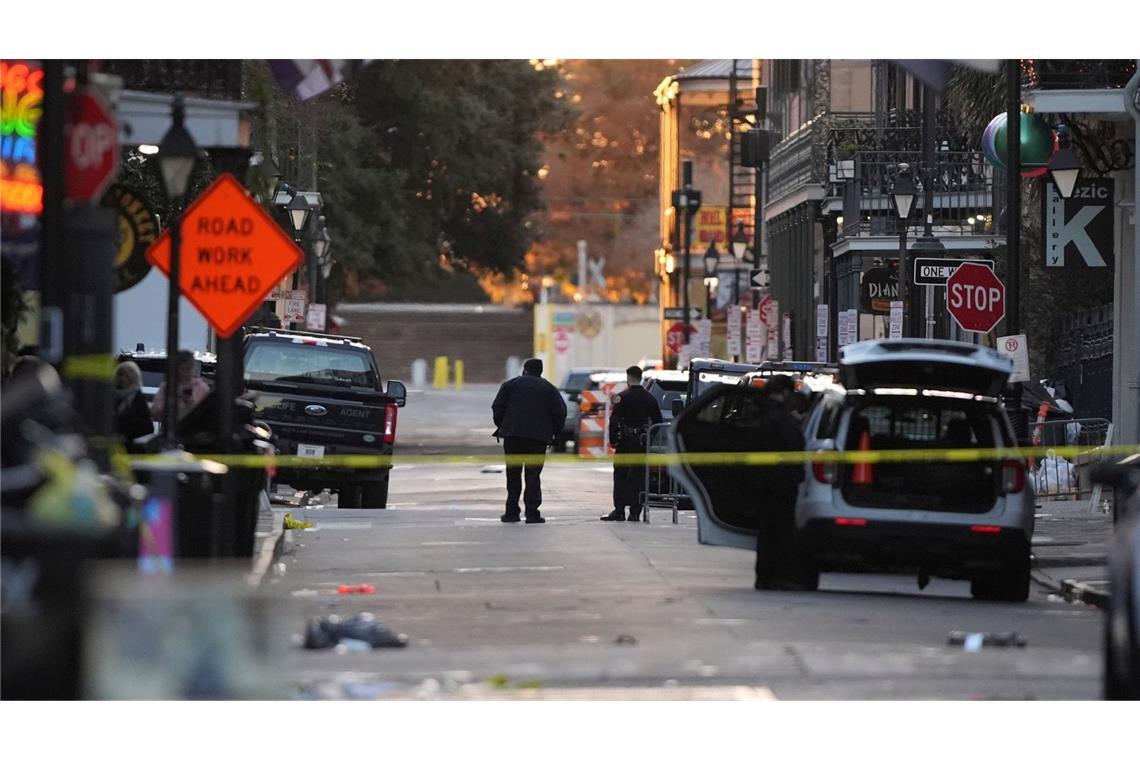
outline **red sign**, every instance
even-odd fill
[[[947,280],[947,302],[950,313],[962,328],[968,331],[985,333],[991,331],[1005,315],[1005,292],[1004,285],[988,267],[978,263],[967,262],[960,265]]]
[[[771,295],[767,295],[759,302],[758,309],[760,319],[763,324],[768,327],[774,327],[774,323],[773,315],[778,304]]]
[[[182,216],[181,266],[179,287],[182,293],[202,314],[221,338],[231,336],[261,304],[265,297],[280,281],[304,261],[304,255],[291,239],[231,174],[223,174],[186,209]],[[171,246],[168,228],[147,251],[147,259],[169,277]]]
[[[66,195],[69,200],[84,203],[99,199],[117,172],[119,162],[118,125],[97,97],[87,93],[79,92],[70,96],[67,123],[65,127]]]
[[[669,349],[675,353],[679,353],[683,345],[684,324],[681,322],[676,322],[668,330],[666,336],[666,344]],[[690,339],[697,334],[698,330],[694,326],[690,324],[689,329]]]

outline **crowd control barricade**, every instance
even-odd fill
[[[647,462],[645,468],[645,489],[642,495],[645,521],[650,521],[650,508],[667,508],[672,510],[672,520],[674,524],[678,523],[678,509],[683,505],[689,506],[689,498],[683,491],[679,483],[674,479],[665,465],[655,465]],[[667,453],[668,436],[671,423],[661,423],[650,426],[646,439],[646,454],[660,454]]]
[[[1090,475],[1092,467],[1100,459],[1094,448],[1111,444],[1112,422],[1104,418],[1078,418],[1030,422],[1029,427],[1031,445],[1040,447],[1063,446],[1088,447],[1090,451],[1075,457],[1062,457],[1049,450],[1044,456],[1035,457],[1031,465],[1037,504],[1048,501],[1087,501],[1091,513],[1098,508],[1101,498],[1102,486],[1092,482]]]
[[[582,411],[579,418],[578,437],[578,455],[583,458],[605,458],[608,452],[607,425],[609,406],[609,395],[601,390],[581,392]]]

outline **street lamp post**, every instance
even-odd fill
[[[689,290],[690,278],[690,251],[692,218],[701,206],[701,192],[692,188],[692,160],[685,160],[682,166],[682,189],[672,192],[672,206],[679,213],[683,212],[683,232],[682,249],[684,257],[682,264],[682,287],[683,331],[682,338],[685,345],[689,344],[690,312]]]
[[[1053,179],[1062,198],[1067,199],[1071,197],[1077,183],[1082,165],[1081,161],[1072,147],[1068,127],[1063,124],[1057,124],[1056,131],[1058,138],[1059,148],[1050,161],[1049,168]]]
[[[326,225],[326,219],[323,215],[319,217],[319,229],[314,237],[312,245],[314,255],[319,271],[318,283],[319,287],[314,290],[314,298],[318,303],[323,303],[327,300],[326,283],[328,272],[331,268],[329,261],[329,249],[331,245],[331,236]]]
[[[198,158],[198,148],[184,125],[184,102],[181,96],[175,96],[172,109],[172,125],[160,143],[158,159],[165,191],[172,207],[171,234],[171,253],[168,291],[167,326],[167,363],[166,370],[164,431],[167,442],[173,446],[178,418],[177,389],[177,358],[179,339],[179,305],[181,290],[181,245],[182,201],[188,190],[190,178]]]
[[[899,297],[904,305],[905,310],[908,306],[908,289],[907,242],[906,238],[909,216],[918,191],[909,164],[900,163],[897,168],[896,177],[890,188],[889,192],[893,200],[899,221]],[[904,317],[904,338],[907,321]]]
[[[308,202],[300,192],[294,191],[290,202],[285,206],[294,234],[294,239],[302,248],[307,260],[311,255],[307,241],[307,235],[303,236],[301,231],[305,230],[311,213],[311,208]],[[293,289],[299,288],[299,270],[295,270],[293,276]]]
[[[705,317],[711,320],[713,300],[711,291],[719,286],[719,279],[716,275],[719,262],[719,253],[716,248],[715,241],[711,241],[707,250],[704,256],[705,272],[704,283],[706,287],[706,304]]]
[[[748,238],[744,231],[742,222],[738,221],[735,231],[731,239],[731,244],[733,256],[733,301],[734,305],[739,305],[740,298],[739,289],[739,276],[740,264],[744,260],[748,244]]]

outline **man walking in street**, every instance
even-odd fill
[[[627,388],[614,397],[609,426],[609,439],[617,454],[645,453],[649,426],[663,421],[657,400],[641,384],[643,373],[637,365],[627,368]],[[612,512],[602,517],[602,521],[626,521],[625,506],[629,507],[629,522],[640,521],[642,507],[640,499],[641,487],[644,482],[644,470],[641,464],[614,464],[613,507]]]
[[[502,384],[492,405],[493,419],[496,426],[495,437],[503,439],[504,452],[508,460],[506,468],[507,492],[506,509],[500,520],[505,523],[516,523],[520,521],[519,498],[523,496],[526,523],[545,523],[539,510],[542,500],[540,476],[543,467],[546,449],[562,429],[567,415],[566,405],[557,389],[541,376],[543,365],[541,359],[531,358],[523,364],[523,374]],[[523,495],[523,478],[524,469],[526,487]]]
[[[795,503],[799,484],[804,478],[803,464],[767,466],[759,506],[755,589],[760,590],[815,590],[807,568],[798,556],[795,547]],[[769,380],[764,388],[766,415],[757,429],[757,450],[778,451],[804,451],[805,443],[800,426],[788,408],[789,398],[795,391],[793,379],[785,375],[776,375]]]

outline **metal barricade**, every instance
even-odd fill
[[[1112,422],[1104,418],[1078,418],[1030,422],[1029,427],[1031,441],[1034,446],[1076,446],[1091,449],[1086,453],[1070,458],[1061,457],[1052,452],[1034,459],[1031,467],[1037,503],[1060,500],[1075,501],[1089,501],[1089,512],[1097,510],[1101,497],[1101,486],[1092,482],[1090,475],[1091,468],[1099,459],[1094,448],[1111,444]]]
[[[643,493],[643,512],[646,522],[649,522],[650,508],[672,508],[672,522],[678,524],[678,510],[681,505],[690,503],[689,498],[671,475],[667,467],[662,465],[652,465],[647,462],[645,468],[645,489]],[[667,453],[666,445],[670,423],[662,423],[650,426],[646,439],[646,454]]]

